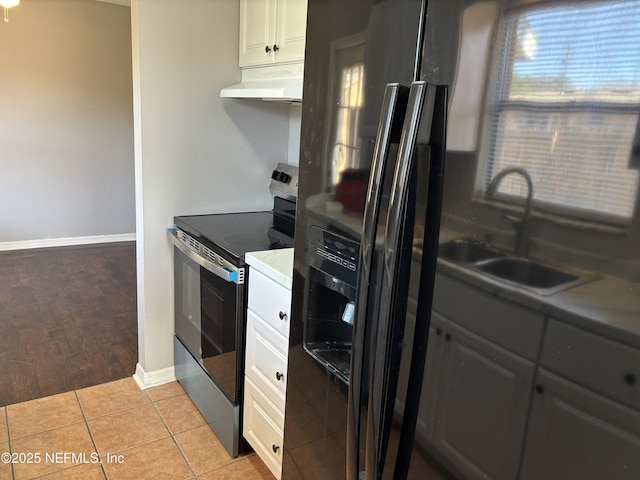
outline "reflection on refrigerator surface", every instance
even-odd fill
[[[332,1],[310,0],[302,123],[300,200],[296,236],[290,376],[295,393],[287,402],[284,450],[291,454],[282,478],[505,479],[640,479],[640,123],[640,2],[633,0],[430,0]],[[372,244],[371,275],[362,282],[349,278],[348,262],[365,256]],[[317,446],[319,458],[293,456],[307,421],[309,454]],[[381,150],[385,166],[380,198],[373,196],[377,156]],[[410,92],[405,102],[385,103],[389,83]],[[372,197],[377,221],[374,235],[363,231]],[[394,173],[403,162],[415,164],[416,172],[396,182]],[[396,229],[387,229],[392,212],[402,212]],[[411,103],[418,88],[426,89],[425,101]],[[354,264],[354,273],[369,269],[368,260]],[[439,91],[445,91],[444,109],[436,108]],[[412,245],[387,239],[407,240],[411,228],[415,228]],[[396,186],[411,192],[394,198]],[[443,129],[447,149],[437,138]]]
[[[286,434],[287,448],[283,460],[283,478],[292,480],[298,478],[320,480],[343,478],[345,467],[346,418],[347,389],[345,383],[311,357],[299,344],[289,351],[289,363],[296,363],[296,368],[290,371],[287,387]]]

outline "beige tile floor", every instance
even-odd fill
[[[122,380],[0,408],[0,480],[44,479],[113,480],[177,480],[181,479],[218,480],[273,480],[273,476],[255,454],[244,455],[237,458],[230,457],[213,432],[177,382],[141,391],[131,377]],[[6,463],[6,455],[12,456],[13,463]]]

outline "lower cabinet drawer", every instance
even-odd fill
[[[251,267],[248,285],[248,308],[252,310],[281,334],[288,339],[290,327],[291,291],[285,288],[260,272]]]
[[[640,350],[555,320],[551,319],[548,325],[542,350],[540,364],[546,368],[562,376],[640,412]]]
[[[245,377],[244,407],[243,420],[243,435],[277,479],[281,479],[283,447],[283,436],[284,416],[260,391],[251,380]]]
[[[246,348],[245,357],[245,374],[266,396],[279,410],[284,411],[285,405],[287,362],[287,351],[288,343],[286,339],[254,313],[251,309],[247,309],[247,318]]]

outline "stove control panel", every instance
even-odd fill
[[[294,200],[297,198],[298,179],[298,167],[282,163],[279,163],[273,171],[271,176],[270,189],[271,193],[279,197]]]

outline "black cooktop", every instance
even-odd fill
[[[173,217],[177,227],[194,237],[210,248],[232,261],[237,262],[244,259],[245,254],[249,252],[275,249],[293,247],[293,238],[274,227],[274,214],[270,211],[258,212],[234,213],[182,216]]]

